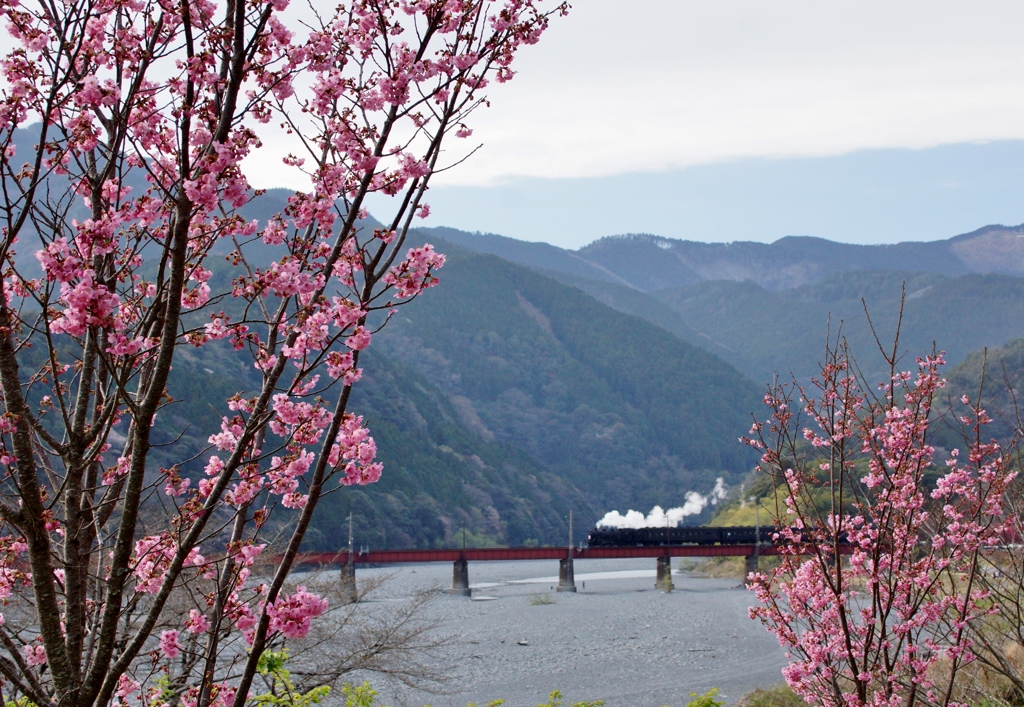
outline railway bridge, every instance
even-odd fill
[[[573,560],[631,558],[652,558],[656,560],[656,588],[671,592],[671,558],[676,557],[716,557],[737,556],[746,558],[746,573],[757,571],[759,555],[777,555],[780,549],[770,541],[762,541],[758,542],[736,542],[721,538],[714,544],[662,544],[574,547],[506,547],[443,549],[379,550],[356,551],[351,547],[346,551],[335,553],[303,553],[297,559],[298,564],[323,566],[340,565],[342,585],[354,593],[355,585],[355,569],[357,565],[435,562],[453,562],[453,581],[451,593],[463,596],[471,596],[468,565],[472,561],[559,560],[559,592],[576,592]]]

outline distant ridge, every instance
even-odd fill
[[[901,291],[906,287],[902,340],[911,365],[914,357],[937,346],[953,365],[981,346],[998,346],[1024,335],[1024,226],[990,225],[946,240],[878,245],[851,245],[808,236],[789,236],[768,244],[754,242],[700,243],[641,233],[604,237],[574,252],[490,234],[472,234],[450,229],[431,229],[430,234],[479,252],[490,252],[539,270],[579,288],[614,309],[639,316],[683,339],[725,359],[756,381],[768,381],[777,373],[787,378],[791,372],[802,380],[815,373],[827,330],[840,330],[855,348],[862,370],[872,381],[884,373],[864,310],[866,305],[882,337],[892,335],[900,308]]]
[[[946,240],[875,245],[845,244],[811,236],[787,236],[769,244],[754,242],[706,243],[673,239],[651,234],[625,234],[603,237],[574,252],[543,243],[525,242],[493,234],[469,233],[448,228],[423,229],[425,233],[434,234],[475,251],[494,254],[517,263],[562,274],[619,284],[646,291],[689,286],[700,282],[720,280],[742,282],[748,280],[775,291],[798,288],[843,272],[896,270],[907,272],[927,272],[956,277],[973,273],[1024,276],[1024,224],[1015,226],[991,225]]]

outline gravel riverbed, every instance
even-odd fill
[[[695,694],[716,686],[729,705],[751,690],[780,682],[785,656],[776,639],[746,615],[755,598],[734,580],[701,578],[674,572],[675,591],[667,594],[654,588],[654,559],[576,561],[575,566],[577,593],[555,593],[557,565],[554,561],[469,563],[473,599],[448,595],[442,590],[450,587],[452,569],[449,563],[358,570],[358,577],[368,578],[380,572],[395,575],[374,595],[377,601],[405,602],[415,591],[436,590],[438,595],[427,607],[427,617],[439,620],[439,630],[456,637],[440,659],[454,667],[445,694],[434,694],[376,684],[384,704],[459,707],[503,697],[506,707],[535,707],[554,689],[562,690],[566,702],[603,699],[607,707],[682,707]]]

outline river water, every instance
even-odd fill
[[[554,689],[562,690],[566,702],[603,699],[607,707],[684,707],[692,693],[702,693],[716,686],[729,705],[753,689],[779,683],[785,656],[776,639],[746,615],[755,598],[735,580],[702,578],[674,572],[675,591],[667,594],[654,588],[654,559],[575,561],[577,593],[557,593],[557,563],[553,561],[519,562],[478,562],[468,565],[473,598],[449,596],[441,590],[451,586],[452,564],[442,563],[358,570],[358,577],[367,579],[381,572],[395,575],[374,595],[377,601],[401,602],[417,591],[436,589],[437,597],[425,610],[454,641],[440,658],[454,668],[445,694],[432,694],[375,683],[385,704],[459,707],[503,697],[506,707],[535,707]]]

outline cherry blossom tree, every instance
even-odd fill
[[[0,10],[15,46],[3,56],[0,92],[2,271],[0,306],[0,522],[0,679],[4,700],[25,700],[40,707],[121,704],[245,705],[263,652],[306,633],[327,602],[287,579],[320,497],[328,488],[374,482],[381,474],[373,438],[348,402],[360,375],[360,355],[393,310],[435,284],[444,258],[429,245],[407,246],[412,218],[430,211],[424,199],[431,175],[466,156],[441,150],[446,137],[469,138],[468,119],[490,81],[509,81],[517,49],[537,41],[552,16],[568,6],[539,0],[346,0],[326,14],[317,5],[288,9],[288,0],[2,0]],[[161,423],[174,399],[168,384],[174,363],[194,348],[228,351],[249,361],[260,383],[222,401],[220,428],[201,431],[210,446],[199,455],[166,462]],[[265,198],[247,180],[246,166],[273,130],[292,141],[283,169],[300,170],[310,187],[292,194],[283,209],[264,219],[246,219],[241,211]],[[279,558],[254,573],[274,508],[290,509]],[[364,204],[369,193],[391,196],[392,209],[380,227],[369,227]]]
[[[893,349],[885,354],[892,375],[877,391],[861,386],[844,342],[831,347],[812,391],[797,385],[773,385],[764,399],[772,412],[771,420],[756,423],[747,442],[762,451],[761,469],[775,479],[781,529],[777,534],[789,543],[778,568],[749,577],[761,603],[750,612],[776,634],[793,661],[782,671],[791,688],[810,703],[834,707],[956,704],[956,674],[974,659],[970,626],[994,608],[978,577],[983,557],[1003,542],[1009,519],[1002,502],[1013,475],[1010,459],[995,442],[984,441],[985,411],[975,403],[963,421],[976,433],[962,451],[954,450],[938,465],[927,436],[938,394],[944,383],[940,376],[941,353],[918,359],[916,374],[897,370],[898,335]]]

